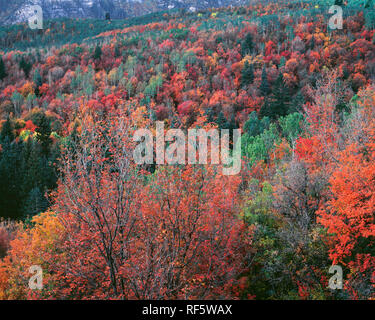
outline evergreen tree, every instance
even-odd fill
[[[24,153],[24,157],[26,165],[25,179],[24,184],[24,191],[27,196],[31,190],[36,187],[42,186],[44,177],[46,173],[43,166],[41,158],[41,145],[36,141],[31,140],[33,139],[28,139],[28,143],[25,143]]]
[[[343,0],[335,0],[335,1],[334,5],[341,6],[343,6]]]
[[[242,51],[242,55],[245,56],[252,53],[252,52],[254,48],[253,39],[251,33],[248,33],[244,40],[243,41],[241,45]]]
[[[274,85],[271,96],[266,100],[261,109],[260,113],[262,117],[267,116],[272,119],[276,119],[281,116],[284,116],[288,114],[289,106],[289,102],[290,98],[288,92],[289,91],[285,84],[282,73],[280,73]]]
[[[5,68],[5,65],[1,56],[0,57],[0,80],[3,80],[7,75]]]
[[[57,188],[58,173],[59,163],[58,165],[58,160],[60,157],[60,145],[58,142],[53,144],[50,148],[49,157],[44,159],[44,164],[46,168],[46,176],[44,182],[46,188],[50,190]]]
[[[120,48],[117,44],[115,47],[115,55],[116,59],[118,57],[120,57],[121,53]]]
[[[57,185],[57,173],[54,165],[59,157],[60,150],[58,144],[52,144],[50,123],[44,113],[35,114],[35,121],[38,126],[35,138],[30,137],[24,142],[15,140],[15,136],[12,123],[9,117],[4,123],[0,132],[0,142],[1,146],[0,157],[0,217],[19,219],[45,211],[48,207],[48,202],[44,195],[47,191],[55,189]]]
[[[34,187],[29,193],[24,203],[23,210],[23,216],[25,217],[29,216],[33,216],[42,212],[46,211],[48,208],[48,201],[43,194],[39,188],[40,187]]]
[[[101,47],[97,45],[94,52],[93,57],[96,60],[100,60],[102,55],[102,51]]]
[[[218,125],[219,129],[227,129],[228,124],[227,121],[227,120],[224,115],[223,112],[220,112],[218,115],[216,122]]]
[[[43,83],[42,78],[40,74],[39,69],[36,69],[33,77],[33,81],[35,86],[35,91],[36,95],[39,95],[39,87],[42,86]]]
[[[315,39],[314,35],[313,35],[310,42],[310,48],[313,50],[315,46]]]
[[[0,157],[0,217],[11,218],[17,219],[19,215],[18,206],[18,195],[19,189],[17,189],[17,169],[15,166],[20,163],[17,160],[19,154],[16,149],[16,144],[13,143],[14,139],[14,135],[11,120],[8,118],[2,127],[0,135],[1,148]]]
[[[259,88],[262,95],[264,96],[268,95],[270,91],[270,87],[268,82],[268,78],[265,64],[262,71],[261,82],[260,86]]]
[[[251,64],[247,61],[246,61],[242,70],[242,77],[241,84],[242,82],[242,87],[245,87],[253,83],[254,79],[254,71],[253,64]]]
[[[256,111],[254,111],[250,113],[248,121],[245,122],[244,127],[244,133],[251,137],[259,135],[269,128],[270,124],[270,119],[267,117],[263,117],[261,120],[259,119]]]
[[[52,143],[51,134],[52,132],[49,120],[48,119],[44,113],[42,113],[42,114],[38,122],[37,124],[36,122],[37,128],[36,130],[37,134],[37,139],[41,145],[43,155],[48,156],[49,154],[49,150]]]
[[[303,107],[306,101],[301,91],[298,91],[298,92],[293,98],[290,104],[288,113],[302,112],[303,111]]]
[[[233,113],[230,120],[230,121],[227,122],[227,126],[226,129],[233,130],[238,129],[238,125],[235,119],[235,115]]]
[[[1,130],[0,135],[0,142],[1,144],[5,143],[9,143],[13,142],[14,138],[15,138],[11,121],[9,117],[8,117],[6,121],[4,123]]]
[[[23,56],[19,64],[20,70],[21,68],[24,72],[26,78],[28,78],[32,67],[31,63],[27,62],[24,58]]]
[[[54,165],[59,154],[57,150],[57,144],[50,148],[50,156],[48,157],[44,154],[40,143],[36,140],[29,139],[24,145],[24,161],[26,165],[25,168],[23,188],[23,203],[22,214],[24,217],[45,211],[48,206],[48,202],[44,195],[46,191],[51,190],[57,187],[57,176]],[[37,207],[36,203],[40,203]]]
[[[204,114],[207,118],[207,122],[210,123],[215,122],[214,117],[214,110],[211,108],[207,108]]]
[[[279,67],[280,68],[284,66],[285,66],[286,62],[286,60],[285,56],[282,56],[280,60]]]
[[[23,143],[12,143],[6,142],[2,144],[2,150],[0,156],[0,217],[15,219],[19,219],[22,214],[22,200],[24,197],[22,185],[23,185],[24,173],[24,162],[22,157],[23,153]]]

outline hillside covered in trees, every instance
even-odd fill
[[[196,12],[172,11],[126,20],[109,21],[62,19],[47,22],[44,30],[35,31],[21,25],[0,28],[0,299],[375,299],[375,8],[372,1],[342,1],[344,21],[342,29],[328,29],[329,7],[334,1],[287,1],[252,4],[239,8],[225,8]],[[219,165],[137,165],[132,161],[133,133],[140,128],[154,130],[156,121],[164,122],[165,129],[242,129],[242,168],[238,175],[224,176]],[[44,287],[41,291],[28,288],[29,266],[42,266]],[[334,290],[328,287],[332,264],[343,268],[343,289]]]

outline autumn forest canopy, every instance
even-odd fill
[[[0,299],[325,299],[330,300],[375,299],[375,1],[333,1],[251,1],[248,6],[214,9],[203,11],[173,10],[125,20],[62,19],[46,21],[42,30],[31,30],[27,24],[0,27]],[[239,174],[223,175],[220,164],[137,165],[133,160],[134,134],[138,129],[148,129],[154,133],[156,121],[164,123],[165,130],[214,129],[241,130],[242,167]],[[329,29],[329,7],[335,3],[343,8],[343,29]],[[43,289],[35,291],[29,287],[29,267],[37,265],[43,269]],[[342,289],[330,288],[330,266],[340,266],[343,271]],[[235,142],[230,141],[232,154]]]

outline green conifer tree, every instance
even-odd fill
[[[0,80],[3,80],[7,75],[4,62],[1,56],[0,57]]]
[[[274,85],[271,96],[265,102],[261,109],[260,113],[262,117],[267,116],[272,119],[276,119],[281,116],[284,116],[288,114],[289,106],[289,101],[290,99],[288,91],[289,91],[285,84],[282,73],[280,73]]]
[[[260,87],[259,88],[262,95],[265,96],[269,94],[270,90],[266,68],[264,65],[262,72],[261,81]]]
[[[39,69],[37,68],[34,73],[33,80],[35,87],[35,91],[36,95],[39,95],[39,87],[42,86],[43,83],[42,78],[40,74]]]
[[[24,72],[26,78],[28,78],[31,70],[32,68],[32,64],[28,62],[24,59],[24,58],[23,56],[19,64],[20,70],[21,68]]]
[[[93,58],[96,60],[100,60],[102,55],[102,51],[101,47],[97,45],[95,48],[94,55],[93,53]]]
[[[48,156],[49,154],[50,147],[52,143],[51,134],[52,133],[50,123],[48,119],[44,113],[43,113],[40,118],[37,124],[37,130],[36,128],[38,142],[41,144],[42,152],[43,155]]]
[[[254,70],[253,65],[246,61],[242,70],[242,79],[241,81],[242,87],[245,87],[253,83],[254,79]]]
[[[252,52],[254,48],[253,38],[251,34],[249,32],[243,41],[241,45],[242,51],[242,55],[245,56],[252,53]]]

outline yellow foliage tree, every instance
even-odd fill
[[[53,272],[55,263],[63,263],[63,254],[59,255],[59,244],[61,244],[64,237],[64,231],[63,227],[56,216],[53,212],[46,212],[32,218],[33,227],[28,227],[21,225],[14,240],[10,244],[10,248],[6,257],[0,261],[0,300],[9,299],[29,299],[47,297],[53,293],[53,285],[56,274]],[[28,284],[30,278],[33,274],[29,273],[29,268],[34,265],[40,266],[43,271],[43,290],[39,291],[34,291],[30,289]],[[58,254],[60,259],[55,259]]]

